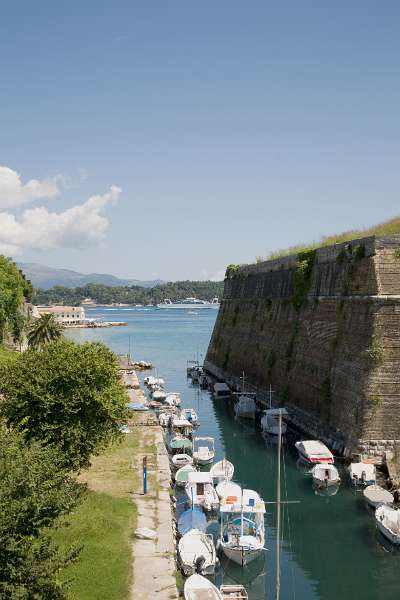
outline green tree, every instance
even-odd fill
[[[32,287],[30,283],[12,261],[4,256],[0,255],[0,344],[3,340],[6,332],[10,333],[13,338],[19,340],[24,326],[24,320],[22,312],[24,300],[29,300],[32,293]]]
[[[40,348],[45,344],[58,339],[62,336],[63,328],[57,321],[53,314],[43,314],[32,322],[28,331],[28,343],[29,347]]]
[[[77,556],[78,548],[72,548],[63,555],[47,536],[47,529],[54,525],[59,516],[70,512],[80,500],[85,488],[69,477],[64,468],[60,454],[49,447],[45,448],[37,442],[26,444],[22,434],[5,429],[4,423],[0,423],[0,597],[5,599],[34,600],[56,600],[65,598],[65,592],[58,580],[58,571]]]
[[[59,450],[63,457],[65,467],[77,471],[89,465],[90,456],[99,452],[111,441],[119,436],[119,424],[127,418],[126,406],[127,396],[119,380],[117,358],[103,343],[87,343],[79,345],[63,338],[44,345],[40,352],[31,348],[3,367],[0,379],[0,391],[3,395],[0,410],[8,423],[21,431],[27,441],[38,440]]]

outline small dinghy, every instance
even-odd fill
[[[363,490],[363,494],[366,501],[368,505],[374,508],[382,504],[392,504],[394,500],[393,495],[387,490],[378,485],[370,485]]]
[[[189,464],[187,464],[179,469],[176,473],[175,476],[175,482],[177,486],[181,487],[185,487],[187,484],[189,480],[189,474],[197,472],[195,467]]]
[[[255,394],[246,393],[240,395],[237,402],[234,407],[234,411],[236,416],[242,418],[255,419],[256,407]]]
[[[337,469],[334,465],[330,464],[316,464],[312,470],[313,483],[318,487],[323,488],[330,486],[338,485],[340,482],[340,477]]]
[[[210,472],[215,484],[221,483],[223,481],[229,481],[232,479],[234,472],[234,465],[228,460],[225,458],[217,462],[211,467]]]
[[[219,499],[213,484],[213,480],[210,474],[206,472],[197,472],[191,471],[188,475],[188,482],[185,487],[185,491],[188,501],[192,507],[195,506],[200,506],[209,511],[218,509],[219,505]]]
[[[172,457],[171,461],[174,467],[178,469],[179,469],[187,465],[192,465],[193,463],[193,459],[190,455],[183,453],[181,454],[177,454]]]
[[[400,545],[400,511],[386,505],[381,505],[376,509],[375,516],[377,525],[382,534],[394,545]]]
[[[188,532],[193,529],[199,530],[206,533],[207,525],[207,519],[205,514],[199,507],[195,507],[186,510],[182,513],[178,520],[177,525],[178,531],[181,536],[185,535]]]
[[[207,579],[198,574],[194,574],[187,579],[184,586],[184,596],[185,600],[224,600],[224,597],[215,585]]]
[[[373,485],[376,483],[376,470],[375,465],[368,463],[358,462],[360,463],[351,463],[349,468],[349,472],[352,484],[357,486],[358,485],[364,486]]]
[[[222,594],[224,600],[248,600],[248,594],[244,586],[239,584],[234,585],[220,585],[220,591]]]
[[[242,489],[241,489],[240,485],[230,481],[221,481],[216,487],[216,491],[220,499],[230,497],[236,497],[235,503],[241,498]]]
[[[191,408],[186,408],[188,409],[182,409],[181,414],[181,418],[185,419],[190,422],[193,426],[197,426],[199,425],[199,421],[198,416],[195,410]]]
[[[329,464],[334,464],[334,458],[332,454],[326,446],[321,441],[315,440],[307,440],[305,441],[299,441],[294,444],[298,452],[301,459],[306,462],[310,464],[322,463]]]
[[[215,456],[214,439],[211,437],[195,437],[193,443],[193,454],[194,462],[200,465],[204,465],[209,464],[213,462]]]
[[[206,574],[213,574],[215,570],[216,558],[216,552],[212,537],[197,529],[192,529],[181,538],[178,545],[178,550],[179,558],[182,570],[187,577],[195,573]]]

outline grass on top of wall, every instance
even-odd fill
[[[69,597],[74,600],[126,600],[129,596],[129,591],[132,580],[132,535],[136,521],[136,508],[132,500],[132,493],[138,486],[138,476],[134,460],[134,454],[138,444],[137,432],[125,435],[121,443],[116,443],[101,455],[93,458],[91,468],[79,478],[89,486],[88,495],[80,506],[71,514],[62,519],[59,528],[52,534],[55,542],[64,550],[73,546],[83,547],[76,562],[68,566],[60,575],[61,579],[68,584]]]
[[[267,257],[257,257],[257,263],[266,260],[270,260],[304,252],[331,245],[341,243],[374,235],[381,236],[391,235],[400,233],[400,217],[396,217],[368,228],[364,228],[355,230],[351,230],[338,234],[322,237],[319,241],[306,244],[295,245],[287,248],[271,252]]]

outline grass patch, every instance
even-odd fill
[[[59,528],[54,533],[54,538],[61,548],[67,548],[73,545],[82,545],[82,550],[77,562],[69,566],[61,575],[61,579],[69,583],[68,589],[71,599],[78,600],[122,600],[127,598],[129,592],[132,556],[131,551],[131,534],[135,517],[135,508],[130,498],[121,498],[99,492],[90,492],[83,503],[77,510],[62,521]]]
[[[67,567],[60,576],[63,582],[69,582],[70,598],[76,600],[123,600],[128,598],[131,581],[132,549],[132,534],[136,521],[136,508],[132,500],[132,494],[139,485],[139,469],[135,461],[135,451],[138,445],[137,432],[123,436],[121,442],[113,444],[108,450],[101,455],[93,458],[91,468],[78,478],[87,484],[90,490],[87,497],[74,513],[62,519],[59,528],[53,533],[55,542],[63,549],[73,546],[81,546],[82,550],[77,562]]]

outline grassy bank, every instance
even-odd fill
[[[102,455],[94,458],[90,469],[81,476],[81,480],[87,483],[90,490],[86,499],[74,512],[62,521],[60,527],[54,534],[54,538],[61,548],[67,548],[73,545],[82,546],[82,550],[77,562],[69,566],[62,574],[62,579],[69,582],[70,598],[76,600],[124,600],[128,597],[132,571],[132,532],[135,526],[136,516],[136,509],[132,499],[132,493],[138,484],[138,473],[134,463],[134,454],[138,444],[137,432],[125,436],[121,443],[115,445]]]

